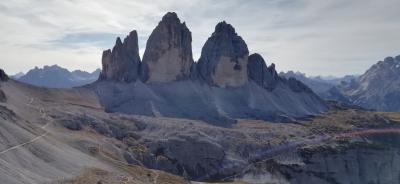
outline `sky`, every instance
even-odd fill
[[[28,71],[36,66],[51,65],[55,64],[73,70],[77,69],[92,71],[101,67],[101,51],[110,48],[114,45],[116,37],[124,37],[132,30],[138,30],[140,53],[143,54],[147,38],[166,12],[176,12],[181,20],[185,22],[192,33],[192,44],[194,60],[199,58],[202,47],[217,23],[224,20],[233,25],[238,33],[247,43],[250,53],[260,53],[269,65],[274,62],[278,71],[301,71],[310,76],[323,75],[341,76],[349,74],[361,74],[373,64],[386,57],[400,55],[400,0],[252,0],[173,0],[29,0],[2,0],[0,4],[0,48],[1,52],[0,67],[10,74]]]

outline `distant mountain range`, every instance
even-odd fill
[[[352,103],[366,108],[379,110],[380,111],[400,111],[400,55],[396,57],[388,57],[383,60],[375,64],[370,68],[363,74],[353,80],[341,83],[338,87],[342,93],[349,98]]]
[[[290,71],[286,73],[280,73],[280,75],[288,78],[293,77],[309,86],[311,89],[321,97],[328,100],[334,100],[360,106],[368,109],[372,109],[380,111],[400,111],[400,55],[395,57],[388,57],[383,60],[378,62],[372,66],[363,74],[359,76],[351,76],[351,75],[340,78],[327,79],[320,77],[307,77],[304,73]]]
[[[13,79],[30,84],[37,86],[55,88],[68,88],[80,86],[91,83],[98,79],[99,75],[102,70],[98,69],[90,73],[85,71],[78,70],[72,71],[72,72],[68,70],[57,65],[53,65],[51,66],[45,66],[42,68],[35,67],[35,68],[30,70],[25,74],[21,73],[15,74],[17,75],[12,76]]]
[[[351,103],[349,99],[341,93],[339,89],[336,87],[339,85],[343,82],[348,82],[358,77],[359,76],[353,75],[347,75],[343,77],[332,77],[334,76],[327,77],[319,76],[311,77],[313,76],[308,77],[305,73],[290,71],[286,72],[280,72],[280,76],[287,78],[295,78],[305,84],[311,89],[318,95],[322,98],[326,100],[333,100],[347,103]]]
[[[309,77],[305,75],[307,74],[296,71],[298,72],[291,71],[287,71],[289,72],[280,72],[279,74],[280,76],[288,78],[292,77],[302,82],[312,89],[315,93],[319,94],[319,95],[324,93],[329,90],[333,87],[340,84],[342,80],[343,81],[349,81],[357,77],[358,76],[352,75],[347,75],[343,77],[321,77],[323,76]]]

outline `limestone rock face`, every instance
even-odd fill
[[[124,40],[124,42],[118,37],[115,45],[111,51],[110,49],[103,51],[102,60],[102,66],[103,68],[99,78],[101,80],[112,80],[124,82],[130,82],[134,81],[139,78],[139,73],[140,61],[138,45],[138,37],[136,31],[132,31]]]
[[[242,86],[247,83],[248,79],[247,74],[247,65],[249,52],[246,44],[242,38],[238,36],[233,27],[225,22],[220,22],[215,28],[214,33],[206,42],[202,49],[202,52],[197,67],[199,77],[207,82],[207,83],[221,87],[237,87]]]
[[[281,79],[280,78],[275,69],[275,65],[272,63],[268,68],[264,60],[261,55],[260,55],[256,53],[251,55],[250,55],[248,59],[248,66],[247,64],[249,78],[255,82],[262,87],[269,90],[273,90]]]
[[[191,43],[192,40],[191,33],[184,23],[181,23],[176,14],[170,12],[165,15],[151,34],[147,42],[142,65],[142,80],[145,82],[169,82],[187,78],[190,76],[190,69],[194,61],[193,62]]]
[[[0,81],[7,81],[9,78],[7,74],[1,69],[0,70]]]

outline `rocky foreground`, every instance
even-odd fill
[[[293,123],[276,123],[260,120],[239,119],[230,127],[215,126],[203,121],[162,117],[154,117],[105,112],[98,100],[97,94],[89,88],[79,88],[70,90],[38,88],[14,81],[3,77],[0,87],[5,99],[0,103],[1,136],[0,145],[1,183],[171,183],[189,183],[195,181],[233,181],[249,183],[396,183],[400,163],[398,137],[393,131],[386,132],[359,134],[355,133],[366,130],[394,130],[399,125],[400,115],[395,113],[380,113],[355,109],[338,104],[330,104],[331,110],[323,114]]]

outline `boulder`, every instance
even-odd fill
[[[170,82],[182,79],[187,79],[190,75],[190,70],[193,63],[194,63],[192,55],[191,41],[192,41],[191,33],[184,22],[181,23],[176,13],[170,12],[165,15],[151,34],[147,42],[142,65],[141,73],[143,82]]]
[[[139,77],[139,73],[140,61],[138,45],[138,37],[136,31],[132,31],[124,40],[124,42],[118,37],[112,51],[110,49],[103,51],[102,60],[102,66],[103,68],[99,78],[101,80],[111,80],[123,82],[131,82],[137,80]]]
[[[217,24],[214,32],[206,42],[202,49],[201,56],[197,64],[198,76],[207,83],[221,87],[237,87],[245,85],[248,82],[247,69],[248,56],[249,52],[247,46],[243,39],[236,33],[234,28],[229,24],[224,21]]]

